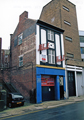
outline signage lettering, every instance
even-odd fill
[[[45,45],[46,44],[40,44],[39,47],[38,51],[49,49],[48,45],[49,47],[49,43],[48,43],[46,48]]]
[[[56,62],[60,62],[64,60],[65,60],[65,55],[61,56],[57,56],[56,58]]]

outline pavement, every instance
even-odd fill
[[[78,102],[84,101],[84,96],[76,97],[77,96],[73,97],[69,97],[69,99],[62,100],[56,101],[57,100],[43,102],[39,104],[35,104],[27,103],[25,101],[25,105],[20,107],[10,108],[8,108],[0,112],[0,119],[3,119],[7,117],[16,116],[26,114],[32,113],[43,110],[44,109],[48,109],[52,108],[66,105],[71,104]]]

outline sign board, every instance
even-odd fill
[[[55,86],[54,78],[41,78],[41,86]]]
[[[40,57],[40,61],[45,62],[47,62],[47,55],[41,54]]]

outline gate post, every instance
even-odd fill
[[[36,78],[36,101],[37,103],[41,103],[42,101],[42,95],[41,82],[41,75],[37,75]]]

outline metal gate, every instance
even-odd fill
[[[56,99],[53,97],[55,96],[54,93],[54,86],[42,86],[42,101],[48,101]]]

